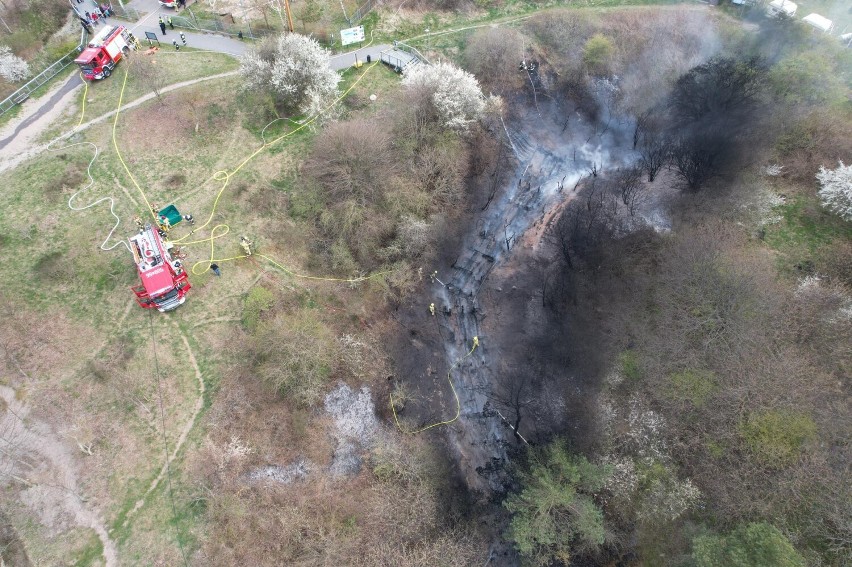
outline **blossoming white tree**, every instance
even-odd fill
[[[8,46],[0,46],[0,75],[6,80],[12,82],[16,82],[24,79],[28,77],[30,72],[28,63],[14,54]]]
[[[822,166],[816,176],[821,186],[818,193],[824,206],[839,215],[846,220],[852,221],[852,165],[846,166],[841,161],[836,169],[830,170]]]
[[[404,86],[411,90],[427,94],[441,122],[445,127],[459,132],[466,131],[470,124],[480,119],[485,109],[485,99],[478,82],[473,75],[447,62],[432,65],[416,65],[403,79]]]
[[[245,86],[250,89],[271,91],[284,109],[310,115],[317,113],[336,96],[340,75],[330,68],[330,52],[324,48],[315,40],[302,35],[290,33],[266,42],[257,49],[248,51],[243,57],[241,63],[241,72],[245,80]]]

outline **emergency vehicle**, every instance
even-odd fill
[[[142,284],[131,287],[140,306],[144,308],[155,308],[162,312],[173,310],[185,302],[186,296],[191,287],[186,270],[179,259],[172,256],[172,244],[164,242],[157,227],[146,224],[139,233],[129,239],[130,245]]]
[[[135,45],[132,36],[125,26],[119,25],[117,26],[104,26],[91,40],[74,62],[79,65],[85,79],[90,80],[98,80],[109,76],[116,65]]]
[[[177,4],[177,0],[159,0],[159,4],[162,6],[170,8],[175,8],[176,10]]]

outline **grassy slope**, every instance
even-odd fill
[[[78,337],[72,349],[58,357],[55,371],[43,374],[40,395],[31,400],[38,410],[82,429],[95,441],[95,455],[84,463],[82,484],[87,494],[95,495],[124,557],[130,562],[178,562],[177,536],[192,549],[200,532],[191,488],[184,483],[180,457],[173,469],[178,522],[176,527],[163,482],[127,526],[123,520],[163,465],[155,370],[151,363],[149,313],[132,306],[125,321],[120,319],[132,297],[127,287],[137,279],[124,246],[107,253],[97,249],[113,222],[106,204],[78,213],[66,207],[68,197],[86,183],[85,167],[92,155],[91,146],[78,146],[43,155],[1,176],[4,189],[0,197],[0,291],[30,317],[41,319],[58,312],[69,319],[67,335]],[[260,123],[245,112],[247,101],[233,95],[240,83],[234,77],[180,90],[121,114],[117,128],[119,148],[135,178],[151,201],[174,204],[203,223],[222,184],[211,177],[217,170],[232,170],[262,144]],[[224,277],[214,279],[208,274],[191,278],[194,288],[186,305],[173,314],[153,316],[159,362],[163,372],[164,401],[170,451],[197,398],[197,383],[178,331],[188,335],[205,377],[209,402],[223,354],[210,348],[232,333],[244,293],[270,266],[255,262],[222,263]],[[280,227],[268,205],[280,201],[280,179],[295,177],[299,157],[306,152],[314,133],[308,130],[265,150],[233,176],[219,204],[214,223],[230,223],[232,234],[216,243],[216,258],[238,255],[237,234],[249,233],[264,252],[287,264],[307,258],[305,234],[290,220]],[[78,196],[77,207],[111,194],[122,222],[111,244],[129,235],[132,215],[145,213],[143,199],[118,161],[111,139],[112,120],[91,128],[73,141],[93,141],[102,151],[92,168],[95,186]],[[73,552],[66,543],[43,547],[44,531],[21,524],[34,560],[50,562],[64,556],[77,556],[84,564],[97,554],[96,542]],[[181,56],[181,80],[234,69],[234,59],[207,54]],[[85,111],[89,118],[115,107],[122,77],[119,73],[110,80],[97,83]],[[397,76],[379,67],[353,91],[362,99],[395,87]],[[186,247],[189,265],[210,256],[209,246],[202,244]],[[129,81],[124,100],[132,100],[145,90],[141,85]],[[199,446],[204,435],[196,429],[189,437],[187,447]],[[300,289],[302,285],[276,272],[272,279]],[[345,73],[344,88],[357,76],[355,70]],[[342,306],[333,288],[328,300]],[[284,129],[266,131],[267,141]],[[350,308],[359,309],[362,301],[356,298]]]

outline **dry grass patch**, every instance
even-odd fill
[[[248,561],[256,565],[348,565],[472,565],[487,558],[486,545],[458,514],[451,502],[449,471],[430,469],[428,463],[435,462],[420,442],[410,438],[397,452],[385,453],[385,458],[406,460],[390,468],[405,473],[378,478],[371,471],[349,480],[334,480],[322,472],[311,473],[307,481],[291,486],[249,487],[238,483],[219,487],[208,502],[209,516],[218,535],[205,541],[201,551],[202,557],[212,565],[229,565],[237,561]]]

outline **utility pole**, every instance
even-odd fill
[[[288,22],[289,26],[289,30],[291,33],[294,32],[294,27],[293,23],[291,10],[289,0],[284,0],[286,9]]]

